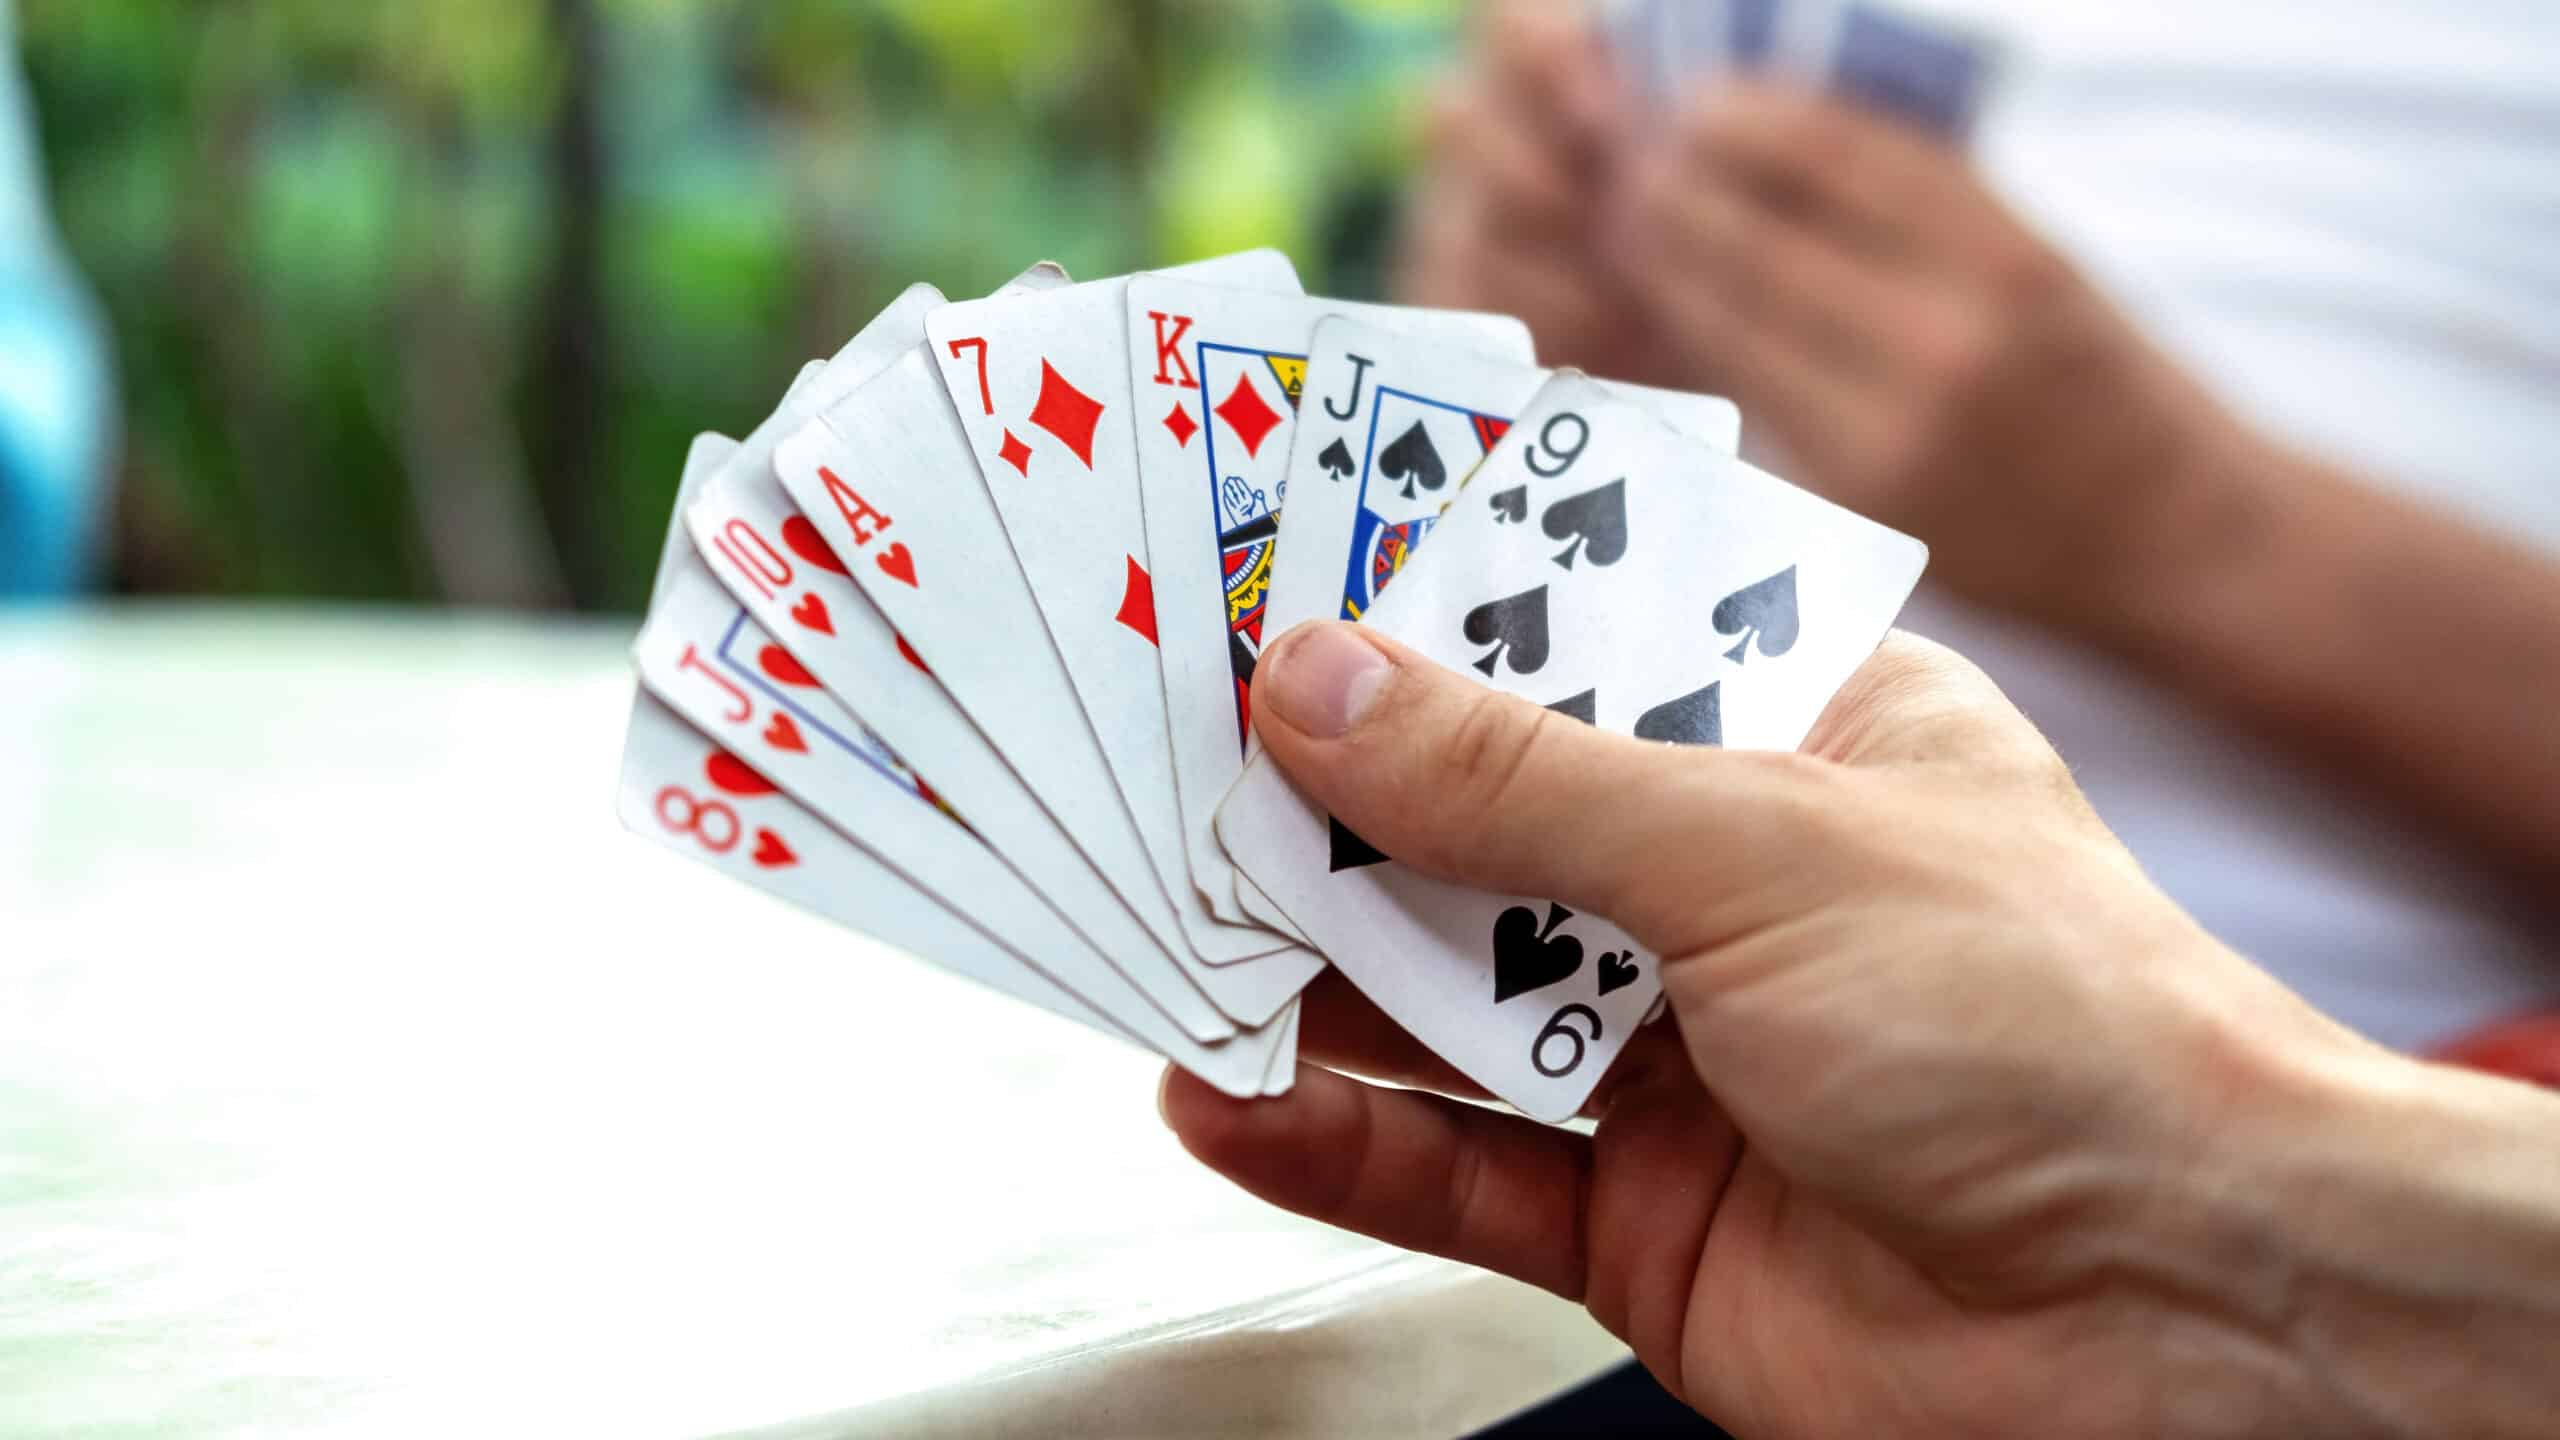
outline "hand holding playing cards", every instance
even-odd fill
[[[2188,482],[2225,471],[2247,439],[2241,427],[2141,335],[2061,255],[2017,219],[1978,178],[1962,152],[1847,102],[1736,79],[1703,91],[1669,137],[1642,150],[1617,195],[1610,261],[1653,318],[1685,384],[1711,382],[1737,399],[1761,436],[1787,455],[1799,483],[1927,541],[1938,579],[1972,598],[2057,624],[2106,624],[2170,548],[2191,545]]]
[[[2431,1433],[2522,1433],[2557,1402],[2534,1355],[2560,1338],[2560,1150],[2547,1097],[2386,1056],[2333,1026],[2200,931],[2154,888],[2083,804],[2057,756],[1976,671],[1927,643],[1896,637],[1841,692],[1798,755],[1646,745],[1492,692],[1368,631],[1302,625],[1263,656],[1253,708],[1268,754],[1337,819],[1417,870],[1491,890],[1543,895],[1616,921],[1658,956],[1674,1022],[1645,1029],[1592,1099],[1589,1137],[1427,1093],[1476,1093],[1331,976],[1307,993],[1302,1046],[1325,1064],[1422,1088],[1383,1089],[1310,1068],[1285,1100],[1232,1102],[1178,1071],[1167,1078],[1166,1116],[1195,1155],[1273,1202],[1383,1239],[1497,1269],[1582,1301],[1687,1401],[1742,1435],[2308,1433],[2375,1426]]]

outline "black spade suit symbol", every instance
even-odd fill
[[[1389,858],[1336,819],[1328,817],[1329,837],[1329,874],[1382,863]]]
[[[1628,536],[1623,477],[1549,505],[1542,518],[1542,530],[1551,539],[1571,542],[1553,560],[1569,572],[1579,551],[1595,567],[1610,567],[1625,555]]]
[[[1742,664],[1756,637],[1759,653],[1773,659],[1790,651],[1800,635],[1795,566],[1790,567],[1727,596],[1714,609],[1710,620],[1718,634],[1741,636],[1737,643],[1725,653],[1728,659]]]
[[[1701,689],[1662,703],[1648,710],[1639,718],[1634,731],[1636,738],[1687,745],[1721,746],[1720,682],[1712,682]]]
[[[1586,689],[1578,694],[1553,702],[1543,708],[1578,720],[1587,725],[1596,725],[1596,689]]]
[[[1490,498],[1490,505],[1496,516],[1496,523],[1518,523],[1525,520],[1528,497],[1528,487],[1524,484],[1493,494]]]
[[[1527,906],[1510,906],[1497,917],[1492,934],[1495,964],[1495,1004],[1571,978],[1581,967],[1584,959],[1581,941],[1572,935],[1555,934],[1557,927],[1574,914],[1565,907],[1551,903],[1543,928],[1535,912]]]
[[[1338,436],[1318,455],[1318,464],[1330,474],[1332,479],[1338,481],[1348,476],[1357,467],[1343,439]]]
[[[1483,603],[1467,613],[1463,623],[1463,636],[1472,643],[1494,647],[1487,655],[1472,664],[1488,677],[1494,675],[1498,664],[1506,655],[1515,674],[1532,674],[1544,666],[1549,655],[1548,588],[1542,584],[1519,594]]]
[[[1613,952],[1602,953],[1597,963],[1597,994],[1604,997],[1616,990],[1633,983],[1639,978],[1639,970],[1632,960],[1632,952]]]
[[[1416,486],[1435,492],[1444,487],[1447,477],[1445,464],[1422,421],[1417,420],[1378,455],[1380,471],[1389,481],[1403,483],[1402,497],[1409,500],[1416,498]]]

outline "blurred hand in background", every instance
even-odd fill
[[[1782,460],[1788,477],[1930,541],[1933,579],[2003,608],[2055,619],[2113,603],[2096,582],[2128,558],[2126,541],[2177,453],[2235,443],[2236,425],[1978,180],[1964,155],[1849,104],[1800,89],[1723,77],[1662,117],[1632,114],[1612,56],[1574,8],[1512,0],[1480,11],[1471,50],[1434,105],[1425,172],[1410,209],[1400,279],[1405,300],[1516,312],[1531,324],[1545,362],[1730,396],[1745,412],[1747,443]]]
[[[1504,2],[1476,12],[1465,58],[1434,96],[1427,127],[1425,164],[1409,200],[1395,278],[1398,299],[1419,304],[1498,310],[1518,315],[1532,327],[1544,363],[1570,365],[1617,378],[1669,380],[1659,341],[1626,278],[1593,261],[1632,126],[1613,63],[1575,7]]]
[[[2306,756],[2384,788],[2499,867],[2560,875],[2560,750],[2534,716],[2560,685],[2560,567],[2518,545],[2320,463],[2252,430],[2152,344],[2066,257],[2017,218],[1959,151],[1852,104],[1791,86],[1720,75],[1665,112],[1636,116],[1589,18],[1571,7],[1501,2],[1481,11],[1465,61],[1445,86],[1405,232],[1401,299],[1521,314],[1547,363],[1730,396],[1742,407],[1746,449],[1796,482],[1918,536],[1932,547],[1931,580],[1948,591],[2130,660],[2157,680]],[[2373,685],[2373,655],[2394,656],[2400,684]]]
[[[2093,626],[2132,598],[2152,553],[2192,542],[2173,482],[2213,471],[2244,442],[2235,421],[2156,349],[2058,253],[1989,192],[1961,153],[1851,105],[1801,90],[1732,82],[1700,96],[1633,165],[1614,195],[1602,262],[1657,320],[1662,345],[1683,382],[1730,395],[1794,477],[1845,504],[1929,540],[1933,579],[1972,599],[2041,621]]]

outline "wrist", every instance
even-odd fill
[[[2560,1409],[2560,1293],[2560,1100],[2522,1085],[2421,1063],[2345,1040],[2300,1047],[2258,1072],[2264,1089],[2244,1120],[2217,1135],[2201,1208],[2214,1239],[2201,1253],[2225,1257],[2220,1303],[2283,1365],[2290,1408],[2316,1433],[2519,1435],[2538,1433]]]

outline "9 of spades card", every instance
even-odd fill
[[[1301,621],[1320,618],[1360,619],[1415,552],[1462,486],[1553,372],[1527,364],[1381,329],[1354,318],[1330,315],[1315,328],[1307,377],[1312,399],[1301,407],[1300,435],[1290,457],[1287,491],[1293,499],[1272,570],[1264,632],[1274,637]],[[1740,414],[1729,400],[1603,380],[1594,382],[1613,395],[1659,415],[1673,428],[1731,454],[1739,445]]]
[[[1363,620],[1460,673],[1610,731],[1677,743],[1791,750],[1893,621],[1925,566],[1925,547],[1688,438],[1587,379],[1567,373],[1544,385],[1419,552]],[[1299,795],[1265,756],[1253,763],[1219,811],[1219,834],[1236,863],[1386,1013],[1499,1098],[1540,1119],[1564,1119],[1578,1108],[1660,993],[1654,959],[1617,927],[1535,896],[1495,896],[1428,880],[1378,854]]]
[[[1264,606],[1281,518],[1282,491],[1315,325],[1327,314],[1348,313],[1385,329],[1526,361],[1532,348],[1526,327],[1512,317],[1246,292],[1170,274],[1134,278],[1126,298],[1132,390],[1137,398],[1137,448],[1146,533],[1151,556],[1166,721],[1190,880],[1222,919],[1250,919],[1212,825],[1216,806],[1241,770],[1248,725],[1246,695],[1264,632]]]
[[[1481,461],[1552,372],[1525,363],[1382,328],[1350,316],[1329,315],[1315,326],[1284,493],[1293,496],[1271,568],[1260,634],[1274,638],[1305,619],[1360,617],[1408,560]],[[1660,414],[1672,427],[1729,452],[1739,447],[1740,415],[1730,400],[1603,380],[1604,389]],[[1245,912],[1274,925],[1292,922],[1248,879],[1239,879],[1235,894]],[[1260,748],[1249,736],[1247,756]]]

